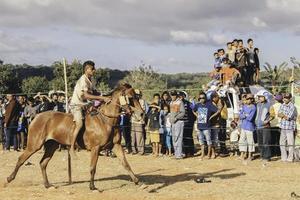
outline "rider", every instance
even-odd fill
[[[110,101],[110,98],[102,96],[95,94],[95,90],[96,91],[92,82],[92,78],[96,72],[95,67],[95,63],[89,60],[83,63],[83,67],[84,73],[77,82],[75,86],[73,94],[70,105],[71,107],[71,111],[73,115],[73,120],[75,123],[75,128],[73,131],[71,139],[71,152],[74,156],[75,154],[75,148],[74,148],[77,136],[79,132],[83,125],[84,115],[83,117],[82,110],[84,105],[86,105],[88,99],[89,100],[95,100],[106,101],[104,102]]]

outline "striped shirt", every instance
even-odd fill
[[[282,118],[280,123],[280,127],[281,129],[290,130],[295,130],[296,126],[297,111],[295,107],[292,102],[287,103],[289,104],[285,104],[285,103],[280,106],[278,113],[281,113],[288,117],[288,119],[286,119]]]

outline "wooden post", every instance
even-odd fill
[[[66,101],[65,103],[66,109],[66,113],[70,112],[69,111],[69,107],[68,96],[68,88],[67,79],[66,64],[66,60],[64,57],[63,60],[64,74],[65,90],[65,97]]]

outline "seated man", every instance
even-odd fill
[[[71,151],[72,155],[76,155],[75,154],[74,148],[77,136],[79,132],[83,125],[83,122],[84,118],[82,114],[82,110],[84,105],[86,105],[88,99],[89,100],[97,100],[104,101],[106,102],[110,100],[108,97],[104,97],[99,95],[93,95],[93,91],[95,91],[93,84],[91,79],[95,73],[95,63],[92,61],[88,61],[84,62],[83,67],[84,73],[77,82],[75,86],[73,94],[70,105],[71,107],[71,111],[73,115],[73,120],[75,123],[75,127],[71,136]]]

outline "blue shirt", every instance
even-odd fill
[[[252,104],[253,105],[243,105],[243,106],[240,112],[240,120],[242,121],[241,125],[241,129],[247,130],[250,131],[254,131],[255,129],[255,124],[256,110],[256,106]]]
[[[210,123],[209,119],[213,113],[215,113],[217,111],[213,105],[209,102],[210,103],[200,104],[202,103],[197,103],[194,108],[194,111],[197,112],[198,116],[197,121],[199,131],[200,130],[205,130],[210,129]]]

